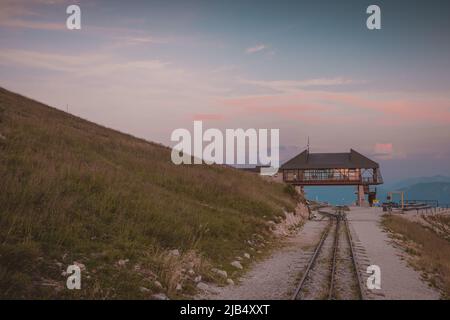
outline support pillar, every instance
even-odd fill
[[[358,185],[357,188],[357,203],[356,201],[357,206],[361,206],[362,207],[367,205],[365,199],[364,185]]]

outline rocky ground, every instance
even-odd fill
[[[306,221],[303,226],[282,240],[282,245],[267,258],[252,265],[248,272],[233,284],[221,287],[210,284],[200,295],[196,296],[197,299],[290,299],[310,258],[315,246],[328,222],[318,214],[316,220]],[[366,270],[369,265],[378,265],[381,270],[381,289],[366,289],[365,293],[368,299],[440,299],[439,291],[430,287],[426,282],[422,280],[420,274],[409,266],[403,257],[404,253],[398,248],[394,247],[388,236],[380,225],[382,210],[375,208],[362,208],[352,207],[348,214],[349,224],[358,262],[359,272],[365,284],[369,275]],[[354,284],[346,284],[338,281],[341,291],[351,290]],[[337,296],[342,299],[348,299],[352,297],[344,292]],[[339,268],[349,264],[342,262]]]
[[[255,299],[289,299],[293,293],[295,286],[299,279],[299,275],[306,265],[319,238],[321,233],[328,222],[324,220],[322,221],[308,221],[298,230],[291,236],[284,240],[284,244],[282,248],[276,251],[268,258],[263,261],[256,263],[246,275],[240,279],[238,284],[224,287],[216,287],[212,289],[213,293],[208,293],[199,297],[207,299],[240,299],[244,300]]]

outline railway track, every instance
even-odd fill
[[[323,212],[329,217],[329,223],[325,228],[318,243],[313,252],[303,273],[299,283],[292,297],[293,300],[329,299],[329,300],[342,299],[350,300],[365,299],[365,295],[357,265],[355,258],[355,254],[346,216],[342,208],[336,207],[335,213]]]

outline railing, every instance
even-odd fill
[[[286,182],[297,183],[338,183],[353,184],[357,185],[358,184],[379,184],[383,182],[378,180],[371,177],[354,178],[336,177],[323,177],[317,176],[299,177],[295,177],[283,176],[283,180]]]
[[[416,200],[412,199],[414,200],[404,200],[404,203],[407,204],[422,204],[433,207],[439,207],[439,201],[437,200]]]

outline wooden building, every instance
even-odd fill
[[[371,205],[376,196],[376,191],[370,191],[370,185],[377,185],[383,183],[382,177],[378,163],[352,149],[347,153],[310,153],[307,149],[282,165],[280,169],[284,182],[301,187],[310,186],[352,185],[357,186],[357,204],[362,206],[367,204]],[[368,196],[368,203],[366,203],[365,198],[366,193]]]

